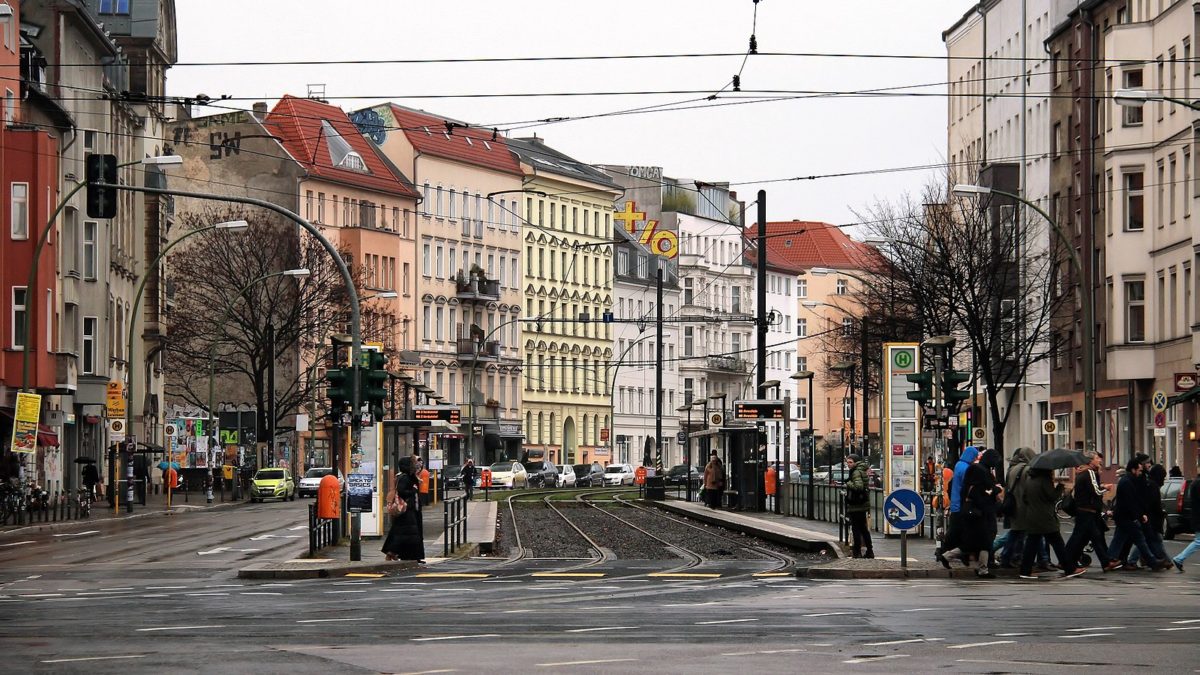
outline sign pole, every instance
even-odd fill
[[[901,568],[907,568],[907,536],[908,530],[903,530],[901,533],[900,549],[901,553]]]

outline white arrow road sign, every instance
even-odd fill
[[[909,504],[899,501],[894,505],[902,520],[913,520],[917,518],[916,510]]]

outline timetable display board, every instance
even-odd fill
[[[785,420],[785,403],[780,400],[746,400],[744,401],[735,401],[733,408],[733,420]]]

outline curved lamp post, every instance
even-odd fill
[[[1095,452],[1095,346],[1096,332],[1094,314],[1092,286],[1084,271],[1080,255],[1059,225],[1049,214],[1035,203],[1017,194],[993,188],[977,185],[959,184],[952,187],[952,194],[958,197],[980,197],[994,194],[1009,198],[1022,203],[1041,215],[1049,224],[1062,245],[1069,252],[1072,265],[1077,275],[1080,286],[1087,292],[1082,304],[1082,309],[1085,337],[1083,344],[1084,431],[1085,439],[1085,449]],[[1142,101],[1155,99],[1145,92],[1139,92],[1147,95]],[[1129,90],[1122,90],[1128,95],[1135,93]],[[1160,97],[1164,100],[1175,100],[1164,97]],[[1119,102],[1123,99],[1115,95]],[[1186,102],[1177,101],[1190,106]]]
[[[245,219],[218,223],[190,231],[167,245],[147,267],[137,288],[129,317],[130,321],[127,342],[127,368],[128,378],[125,425],[127,434],[135,439],[132,423],[134,396],[136,381],[134,366],[135,362],[133,350],[135,331],[137,323],[134,319],[138,314],[146,284],[154,271],[170,251],[184,241],[196,235],[215,230],[242,232],[250,226]],[[133,487],[132,482],[132,463],[125,467],[126,482],[127,510],[132,510]],[[114,509],[119,511],[119,490],[114,496]]]
[[[492,336],[505,327],[522,321],[537,320],[520,317],[501,322],[488,332],[475,346],[475,354],[469,370],[469,377],[466,383],[468,402],[468,412],[467,457],[474,459],[474,428],[476,420],[476,408],[474,398],[474,392],[478,370],[479,357],[481,350],[486,349],[486,345]],[[497,360],[501,358],[498,348]]]
[[[615,449],[615,432],[616,424],[614,395],[617,384],[617,375],[626,355],[630,352],[635,345],[653,337],[654,336],[648,334],[630,343],[622,353],[617,358],[616,362],[611,366],[612,370],[612,380],[609,387],[610,409],[610,422],[612,427],[610,431],[613,446]],[[628,461],[628,458],[623,458],[623,461]]]
[[[809,459],[808,486],[806,510],[808,519],[812,520],[815,516],[815,487],[814,483],[815,467],[815,446],[813,389],[814,372],[805,370],[797,372],[791,375],[791,379],[808,381],[808,395],[806,409],[806,415],[808,419],[809,451]]]

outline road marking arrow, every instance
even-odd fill
[[[241,548],[219,547],[210,550],[197,552],[197,555],[210,555],[225,552],[256,552],[262,550],[257,548]]]
[[[253,541],[257,541],[274,538],[282,538],[289,539],[300,538],[302,535],[282,535],[264,534],[259,536],[250,537],[249,540]]]
[[[90,530],[92,531],[87,531],[75,533],[62,533],[52,535],[55,537],[73,537],[82,536],[86,535],[99,533],[99,530]]]
[[[215,554],[230,550],[229,547],[220,547],[206,551],[202,551],[196,553],[202,556]]]

